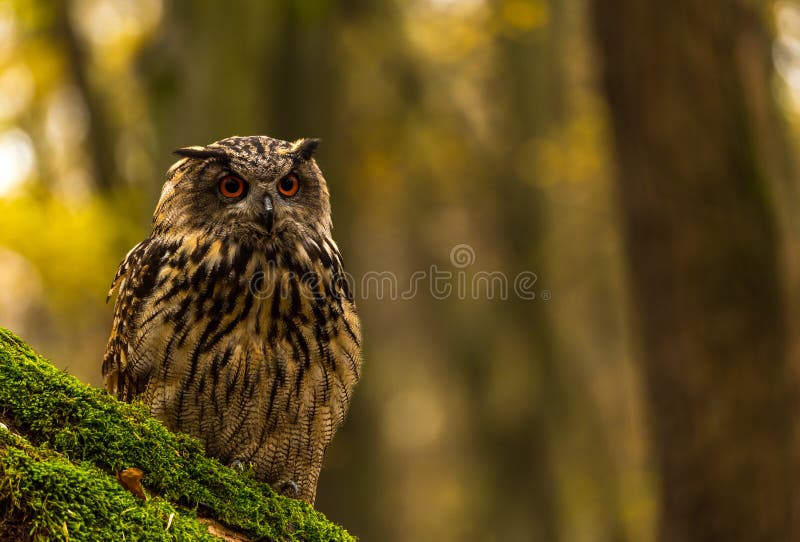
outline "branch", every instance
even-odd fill
[[[9,331],[0,327],[0,418],[7,427],[0,426],[0,539],[79,539],[218,540],[217,535],[236,540],[355,540],[344,529],[332,523],[306,503],[276,495],[268,485],[237,472],[204,455],[201,444],[188,436],[169,432],[161,423],[149,416],[144,406],[123,403],[55,368]],[[118,482],[114,473],[134,466],[144,473],[143,485],[150,498],[142,501]]]

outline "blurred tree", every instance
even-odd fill
[[[626,239],[634,310],[638,320],[652,436],[661,471],[661,540],[798,540],[797,499],[798,450],[793,439],[798,396],[788,356],[780,239],[770,194],[775,150],[764,145],[780,127],[775,125],[770,90],[770,42],[759,3],[681,0],[664,7],[632,0],[593,3],[594,29],[604,67],[603,80],[615,138],[618,190]]]
[[[119,183],[120,176],[115,163],[113,139],[114,130],[112,126],[101,94],[92,79],[88,49],[76,30],[73,17],[70,9],[71,3],[66,0],[57,0],[53,3],[54,11],[52,20],[54,25],[54,35],[63,48],[67,70],[87,109],[89,123],[87,152],[91,163],[92,175],[96,189],[106,192]]]
[[[512,297],[503,316],[504,325],[517,329],[526,342],[527,362],[535,367],[536,378],[529,382],[531,399],[517,414],[515,424],[497,424],[490,411],[478,401],[475,416],[476,445],[488,455],[486,464],[491,473],[492,493],[512,496],[499,511],[500,522],[490,526],[503,540],[518,540],[527,535],[533,540],[561,541],[555,459],[558,428],[565,414],[565,375],[559,368],[557,346],[547,303]],[[564,111],[561,106],[562,72],[556,69],[558,32],[551,28],[529,32],[515,26],[521,21],[511,20],[506,32],[496,35],[496,61],[492,75],[495,80],[504,81],[502,89],[498,89],[497,120],[494,135],[497,144],[490,153],[484,177],[504,179],[503,190],[493,192],[490,198],[497,243],[507,269],[535,269],[541,276],[545,259],[543,255],[549,215],[543,188],[525,181],[515,160],[528,140],[545,135],[551,123],[562,121]],[[474,364],[467,365],[472,377],[469,383],[476,395],[486,392],[486,375],[494,362],[492,354],[504,337],[491,327],[479,340],[484,350]],[[481,346],[472,341],[466,341],[466,347],[478,353]],[[503,14],[504,2],[492,2],[496,12]]]

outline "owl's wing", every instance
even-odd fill
[[[134,371],[129,362],[130,350],[137,321],[143,302],[153,291],[164,258],[167,254],[168,248],[151,237],[132,248],[121,263],[110,288],[107,300],[117,291],[112,328],[103,362],[102,368],[106,389],[120,399],[130,401],[145,390],[149,379],[148,372]]]

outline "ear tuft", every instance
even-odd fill
[[[296,143],[295,152],[301,157],[305,160],[311,159],[313,155],[318,148],[320,143],[320,140],[316,138],[306,138],[300,140]]]
[[[227,156],[224,149],[218,148],[199,146],[191,146],[173,150],[173,154],[184,157],[199,159],[218,158],[216,159],[226,158]]]

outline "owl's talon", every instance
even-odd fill
[[[272,486],[275,491],[280,494],[292,498],[298,498],[300,493],[297,483],[292,480],[284,480],[278,482]]]
[[[234,459],[230,464],[230,468],[234,469],[240,472],[244,472],[245,468],[245,465],[242,461],[238,459]]]

